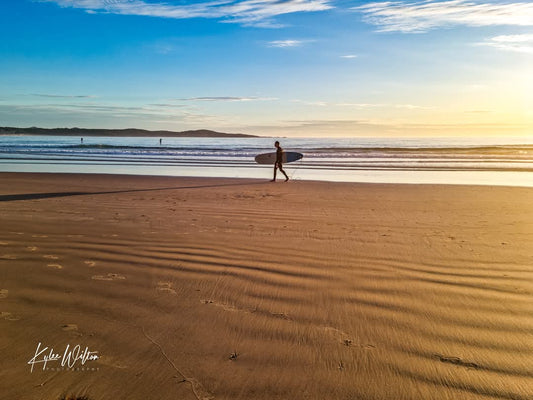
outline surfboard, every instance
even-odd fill
[[[255,161],[260,164],[274,164],[276,160],[276,152],[271,152],[273,153],[268,153],[260,154],[255,157]],[[303,154],[296,152],[283,152],[282,163],[288,163],[293,162],[299,160],[303,158]]]

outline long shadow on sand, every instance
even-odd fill
[[[234,186],[251,186],[269,183],[265,181],[260,181],[256,182],[249,182],[237,183],[219,184],[188,186],[169,187],[159,188],[137,189],[112,191],[92,192],[63,192],[41,193],[12,194],[10,195],[0,195],[0,202],[27,200],[34,200],[51,198],[76,196],[97,195],[111,194],[124,193],[145,192],[169,190],[197,189]]]

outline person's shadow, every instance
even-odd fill
[[[196,189],[220,187],[233,186],[250,186],[264,184],[265,182],[261,180],[256,182],[230,183],[205,185],[187,186],[169,187],[159,188],[139,189],[93,192],[77,192],[73,191],[69,192],[33,193],[18,194],[0,195],[0,202],[30,200],[35,200],[51,198],[76,196],[97,195],[125,193],[144,192],[170,190],[175,190]]]

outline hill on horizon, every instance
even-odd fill
[[[152,131],[148,130],[134,128],[118,129],[76,128],[45,128],[31,127],[27,128],[5,127],[0,127],[0,135],[34,135],[77,136],[108,136],[125,137],[129,136],[138,137],[244,137],[258,137],[254,135],[235,133],[223,133],[205,129],[195,130],[190,130],[178,132],[163,130]]]

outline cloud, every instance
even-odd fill
[[[366,108],[395,108],[413,110],[425,110],[434,109],[434,107],[409,104],[396,104],[374,103],[338,103],[337,106],[347,107]]]
[[[64,98],[68,99],[77,98],[94,98],[97,96],[87,95],[67,95],[47,94],[39,94],[35,93],[31,95],[33,96],[51,98]]]
[[[533,26],[533,2],[499,3],[488,2],[484,3],[462,0],[450,0],[452,1],[392,2],[375,2],[352,8],[364,15],[363,21],[378,26],[378,31],[385,32],[397,31],[407,33],[425,32],[431,29],[455,25],[476,26],[499,26],[503,25],[520,26]]]
[[[51,103],[49,104],[16,104],[6,105],[0,104],[0,119],[16,124],[23,120],[35,125],[41,124],[45,121],[57,121],[53,124],[64,123],[60,121],[71,121],[75,124],[79,121],[107,121],[111,124],[120,120],[158,122],[165,121],[169,123],[181,122],[200,125],[219,121],[221,117],[197,112],[169,104],[131,105],[133,106],[110,104],[63,104]]]
[[[346,59],[353,59],[359,57],[356,55],[351,54],[349,55],[342,55],[339,57]]]
[[[502,35],[491,38],[479,44],[482,45],[494,47],[503,50],[529,54],[533,54],[533,34],[519,34],[515,35]]]
[[[222,96],[214,97],[197,97],[181,99],[178,100],[185,101],[208,101],[213,102],[217,101],[228,102],[236,102],[259,101],[265,101],[278,100],[275,98],[271,98],[249,97],[240,97]]]
[[[272,21],[272,18],[280,15],[299,12],[313,12],[327,10],[333,8],[330,4],[331,0],[217,0],[196,2],[192,1],[162,1],[148,2],[144,0],[41,0],[41,1],[55,3],[62,7],[67,7],[83,9],[92,14],[97,13],[108,13],[112,14],[146,16],[178,19],[197,18],[208,18],[219,19],[223,22],[237,23],[261,27],[277,27],[282,26]]]
[[[349,107],[366,108],[370,108],[383,107],[387,106],[386,104],[374,103],[340,103],[335,105],[338,105],[336,106]]]
[[[314,101],[296,100],[291,100],[291,102],[295,103],[302,104],[310,106],[318,106],[323,107],[328,105],[328,103],[324,101]]]
[[[131,107],[111,106],[89,107],[58,105],[51,104],[47,105],[6,105],[0,104],[0,118],[6,125],[15,126],[25,125],[30,126],[46,126],[53,127],[69,125],[75,126],[86,125],[90,127],[119,127],[135,125],[135,127],[151,129],[156,125],[164,124],[161,128],[168,129],[173,129],[177,127],[181,130],[185,128],[192,128],[199,129],[208,126],[219,126],[221,121],[220,116],[184,111],[158,109],[154,107]]]
[[[175,110],[181,106],[178,105],[171,107],[167,104],[157,104],[134,106],[127,106],[108,104],[78,104],[74,103],[68,104],[51,104],[33,104],[9,105],[14,110],[22,111],[39,112],[66,113],[74,112],[79,113],[102,114],[115,114],[135,116],[139,114],[154,115],[172,115],[181,114],[185,112],[181,110]]]
[[[406,123],[396,123],[387,121],[355,119],[351,120],[333,119],[312,119],[308,120],[290,120],[280,121],[276,124],[266,125],[257,125],[245,127],[236,127],[232,129],[269,135],[298,136],[308,137],[313,136],[323,137],[330,136],[393,137],[456,137],[464,137],[466,133],[483,137],[490,135],[527,135],[530,131],[530,126],[526,123],[486,123],[482,124],[472,123],[440,123],[428,124]]]
[[[168,103],[152,103],[154,104],[149,104],[149,106],[153,107],[172,108],[180,108],[187,107],[184,105]]]
[[[176,51],[177,47],[171,44],[165,43],[157,43],[152,46],[153,51],[158,54],[165,55],[172,53]]]
[[[403,109],[414,110],[427,110],[434,109],[434,107],[424,106],[409,104],[397,104],[392,107]]]
[[[165,102],[146,104],[137,104],[129,105],[106,103],[94,101],[90,102],[57,102],[26,104],[0,104],[0,120],[7,114],[13,118],[22,115],[26,118],[34,118],[45,115],[52,117],[63,118],[102,118],[106,119],[121,118],[150,120],[154,119],[161,120],[177,120],[190,122],[201,121],[221,121],[226,117],[206,114],[199,110],[193,104],[173,104],[171,99]],[[208,101],[237,102],[277,100],[273,98],[247,97],[200,97],[178,100],[183,101]],[[44,97],[56,97],[56,95],[47,95]]]
[[[268,43],[269,47],[288,48],[301,46],[304,42],[305,41],[297,40],[275,40],[277,41],[272,41]]]

